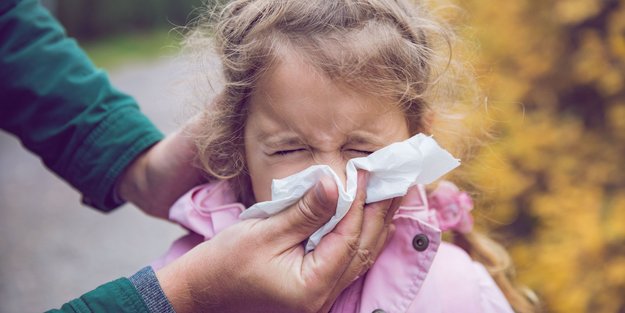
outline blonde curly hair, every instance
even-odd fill
[[[218,96],[203,112],[201,125],[193,135],[196,140],[199,162],[204,170],[213,178],[230,180],[237,191],[241,202],[250,206],[254,201],[245,167],[244,133],[248,100],[258,79],[278,62],[282,50],[296,51],[310,64],[331,79],[348,85],[358,91],[392,99],[404,112],[412,135],[420,132],[433,134],[456,155],[461,155],[476,143],[472,140],[468,140],[462,124],[463,115],[454,112],[459,104],[476,101],[478,93],[472,75],[462,63],[452,57],[452,50],[457,40],[450,28],[433,16],[424,4],[397,0],[236,0],[220,6],[221,14],[209,8],[195,24],[185,41],[186,49],[198,55],[199,65],[206,64],[207,49],[215,48],[223,67],[224,86]],[[483,235],[474,232],[469,234],[457,234],[455,241],[475,259],[485,265],[517,312],[538,312],[537,300],[513,284],[512,266],[508,255],[501,246]]]

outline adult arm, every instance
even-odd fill
[[[164,137],[141,112],[133,99],[112,87],[104,71],[96,69],[84,52],[73,39],[67,37],[63,29],[53,16],[35,0],[5,0],[0,3],[0,128],[15,134],[27,149],[38,155],[46,166],[81,192],[85,203],[106,212],[120,205],[123,201],[115,196],[114,188],[117,181],[127,167],[147,149]]]
[[[356,198],[347,215],[332,232],[325,236],[313,252],[305,254],[301,242],[329,220],[333,214],[338,196],[337,188],[332,180],[323,180],[294,205],[277,215],[261,220],[246,220],[221,232],[212,239],[199,245],[155,274],[149,267],[127,279],[120,279],[102,286],[95,290],[67,303],[54,312],[174,312],[182,313],[190,312],[328,312],[341,291],[369,268],[392,231],[390,220],[400,204],[398,199],[364,205],[366,180],[364,173],[360,173]]]

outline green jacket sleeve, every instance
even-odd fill
[[[127,278],[121,278],[103,285],[63,305],[60,309],[47,311],[56,313],[60,312],[69,313],[94,313],[105,312],[134,313],[151,313],[143,301],[141,297],[131,283]]]
[[[40,157],[45,165],[81,192],[85,203],[107,212],[120,205],[114,196],[114,187],[117,179],[128,164],[139,154],[164,137],[141,112],[133,99],[113,88],[104,72],[96,68],[75,41],[67,37],[63,28],[37,0],[2,0],[0,4],[0,128],[17,136],[25,147]]]

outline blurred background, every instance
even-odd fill
[[[488,97],[488,106],[485,111],[496,139],[478,154],[468,167],[471,183],[475,184],[481,194],[477,213],[483,225],[507,246],[515,262],[519,280],[537,292],[548,312],[625,312],[625,0],[488,1],[468,0],[460,3],[467,15],[465,35],[479,44],[479,54],[475,65],[481,85]]]
[[[456,20],[461,35],[476,48],[472,62],[487,100],[483,109],[476,112],[494,136],[489,144],[479,149],[465,167],[467,178],[477,195],[476,217],[478,225],[507,247],[516,265],[518,280],[535,291],[543,303],[546,312],[625,312],[625,0],[557,0],[491,1],[465,0],[456,2],[463,12]],[[0,312],[37,312],[54,307],[111,279],[130,274],[160,255],[183,232],[178,227],[143,216],[138,210],[128,205],[106,216],[79,204],[79,195],[46,171],[37,159],[24,151],[13,137],[0,132]],[[201,1],[185,0],[85,1],[43,1],[87,50],[96,64],[108,70],[114,84],[137,98],[146,114],[164,131],[170,132],[183,122],[185,117],[185,74],[177,58],[180,35],[171,29],[192,19]]]

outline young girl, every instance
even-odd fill
[[[215,103],[205,109],[203,127],[197,137],[199,160],[214,182],[191,190],[174,205],[169,216],[194,232],[176,242],[162,262],[166,263],[227,227],[239,221],[239,213],[258,202],[271,200],[271,183],[273,179],[286,177],[317,164],[327,164],[344,182],[346,162],[351,159],[364,156],[393,143],[407,139],[418,133],[444,134],[445,129],[436,129],[434,121],[443,119],[446,99],[457,95],[454,75],[453,64],[445,50],[451,34],[431,17],[423,6],[399,0],[236,0],[225,7],[215,27],[202,25],[189,37],[188,43],[201,49],[209,36],[214,36],[223,67],[225,84]],[[330,312],[490,312],[534,312],[534,306],[514,287],[508,276],[509,261],[505,252],[489,239],[472,231],[471,199],[452,184],[445,182],[427,196],[423,185],[412,188],[405,197],[393,221],[396,230],[374,265],[341,294]],[[441,241],[441,230],[453,232],[459,246]]]

